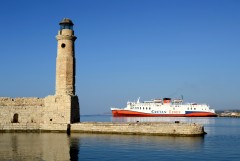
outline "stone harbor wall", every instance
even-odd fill
[[[44,99],[40,98],[7,98],[3,97],[5,98],[0,98],[0,122],[3,123],[17,123],[21,122],[22,123],[39,123],[42,121],[40,116],[41,116],[44,105]]]
[[[57,96],[48,96],[44,98],[0,98],[0,130],[54,130],[67,131],[67,125],[71,123],[80,121],[78,100],[78,96],[62,95]]]
[[[68,126],[68,124],[58,124],[50,123],[52,124],[40,123],[1,123],[0,126],[0,132],[62,132],[66,133]]]
[[[165,122],[151,122],[139,123],[141,122],[133,123],[121,123],[101,122],[87,122],[83,123],[79,123],[71,124],[71,132],[82,133],[100,133],[119,134],[123,134],[144,135],[162,135],[183,136],[198,136],[203,135],[205,134],[203,126],[198,124],[193,123]]]
[[[12,124],[14,123],[0,124],[0,132],[64,132],[68,131],[74,133],[85,133],[116,134],[139,135],[156,135],[163,136],[161,135],[180,136],[201,136],[205,134],[203,126],[198,124],[190,123],[178,123],[168,122],[134,123],[121,123],[101,122],[83,122],[85,123],[63,124],[49,124],[43,123],[45,124],[27,123],[28,124],[20,123]]]

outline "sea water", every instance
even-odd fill
[[[114,161],[130,161],[164,160],[171,161],[175,160],[194,161],[198,160],[205,161],[240,161],[240,118],[224,118],[220,117],[212,118],[161,117],[122,117],[100,116],[81,116],[81,121],[124,122],[134,122],[138,121],[143,122],[152,122],[161,121],[174,122],[174,121],[198,123],[203,124],[207,133],[204,137],[184,137],[162,136],[121,135],[101,134],[84,134],[74,133],[69,136],[64,133],[0,133],[0,161],[4,160],[8,161],[13,160],[27,160],[42,160],[79,160],[83,161],[87,160]]]

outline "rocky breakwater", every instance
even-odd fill
[[[203,125],[192,123],[181,123],[177,121],[175,122],[149,122],[121,123],[99,122],[86,122],[71,124],[71,132],[80,133],[95,133],[122,134],[143,135],[160,135],[181,136],[200,136],[205,134]]]

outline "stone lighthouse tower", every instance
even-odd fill
[[[74,42],[77,38],[78,37],[74,36],[73,26],[73,22],[69,19],[65,18],[59,23],[60,25],[60,29],[56,38],[58,42],[57,50],[58,50],[57,54],[56,71],[56,95],[75,95],[75,59]]]
[[[75,62],[75,54],[74,43],[77,37],[74,34],[73,27],[73,23],[69,18],[65,18],[59,23],[60,29],[56,38],[58,43],[57,47],[56,76],[56,89],[55,96],[51,97],[51,96],[45,99],[45,104],[52,108],[47,108],[48,112],[46,113],[47,117],[50,115],[48,120],[52,123],[72,123],[80,121],[79,103],[78,98],[75,94],[75,69],[76,71]]]

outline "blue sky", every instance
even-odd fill
[[[69,1],[63,0],[43,0],[39,1],[25,0],[6,0],[1,2],[0,18],[1,22],[0,29],[1,33],[0,68],[0,97],[44,97],[55,93],[55,72],[57,45],[56,37],[59,27],[58,23],[65,17],[73,19],[75,34],[78,38],[75,43],[77,66],[76,86],[81,108],[81,114],[96,114],[110,112],[110,107],[124,107],[127,101],[133,101],[139,97],[143,100],[149,100],[153,98],[169,97],[176,98],[183,95],[186,102],[206,103],[216,109],[240,109],[240,84],[240,9],[240,1],[236,0],[73,0]]]

